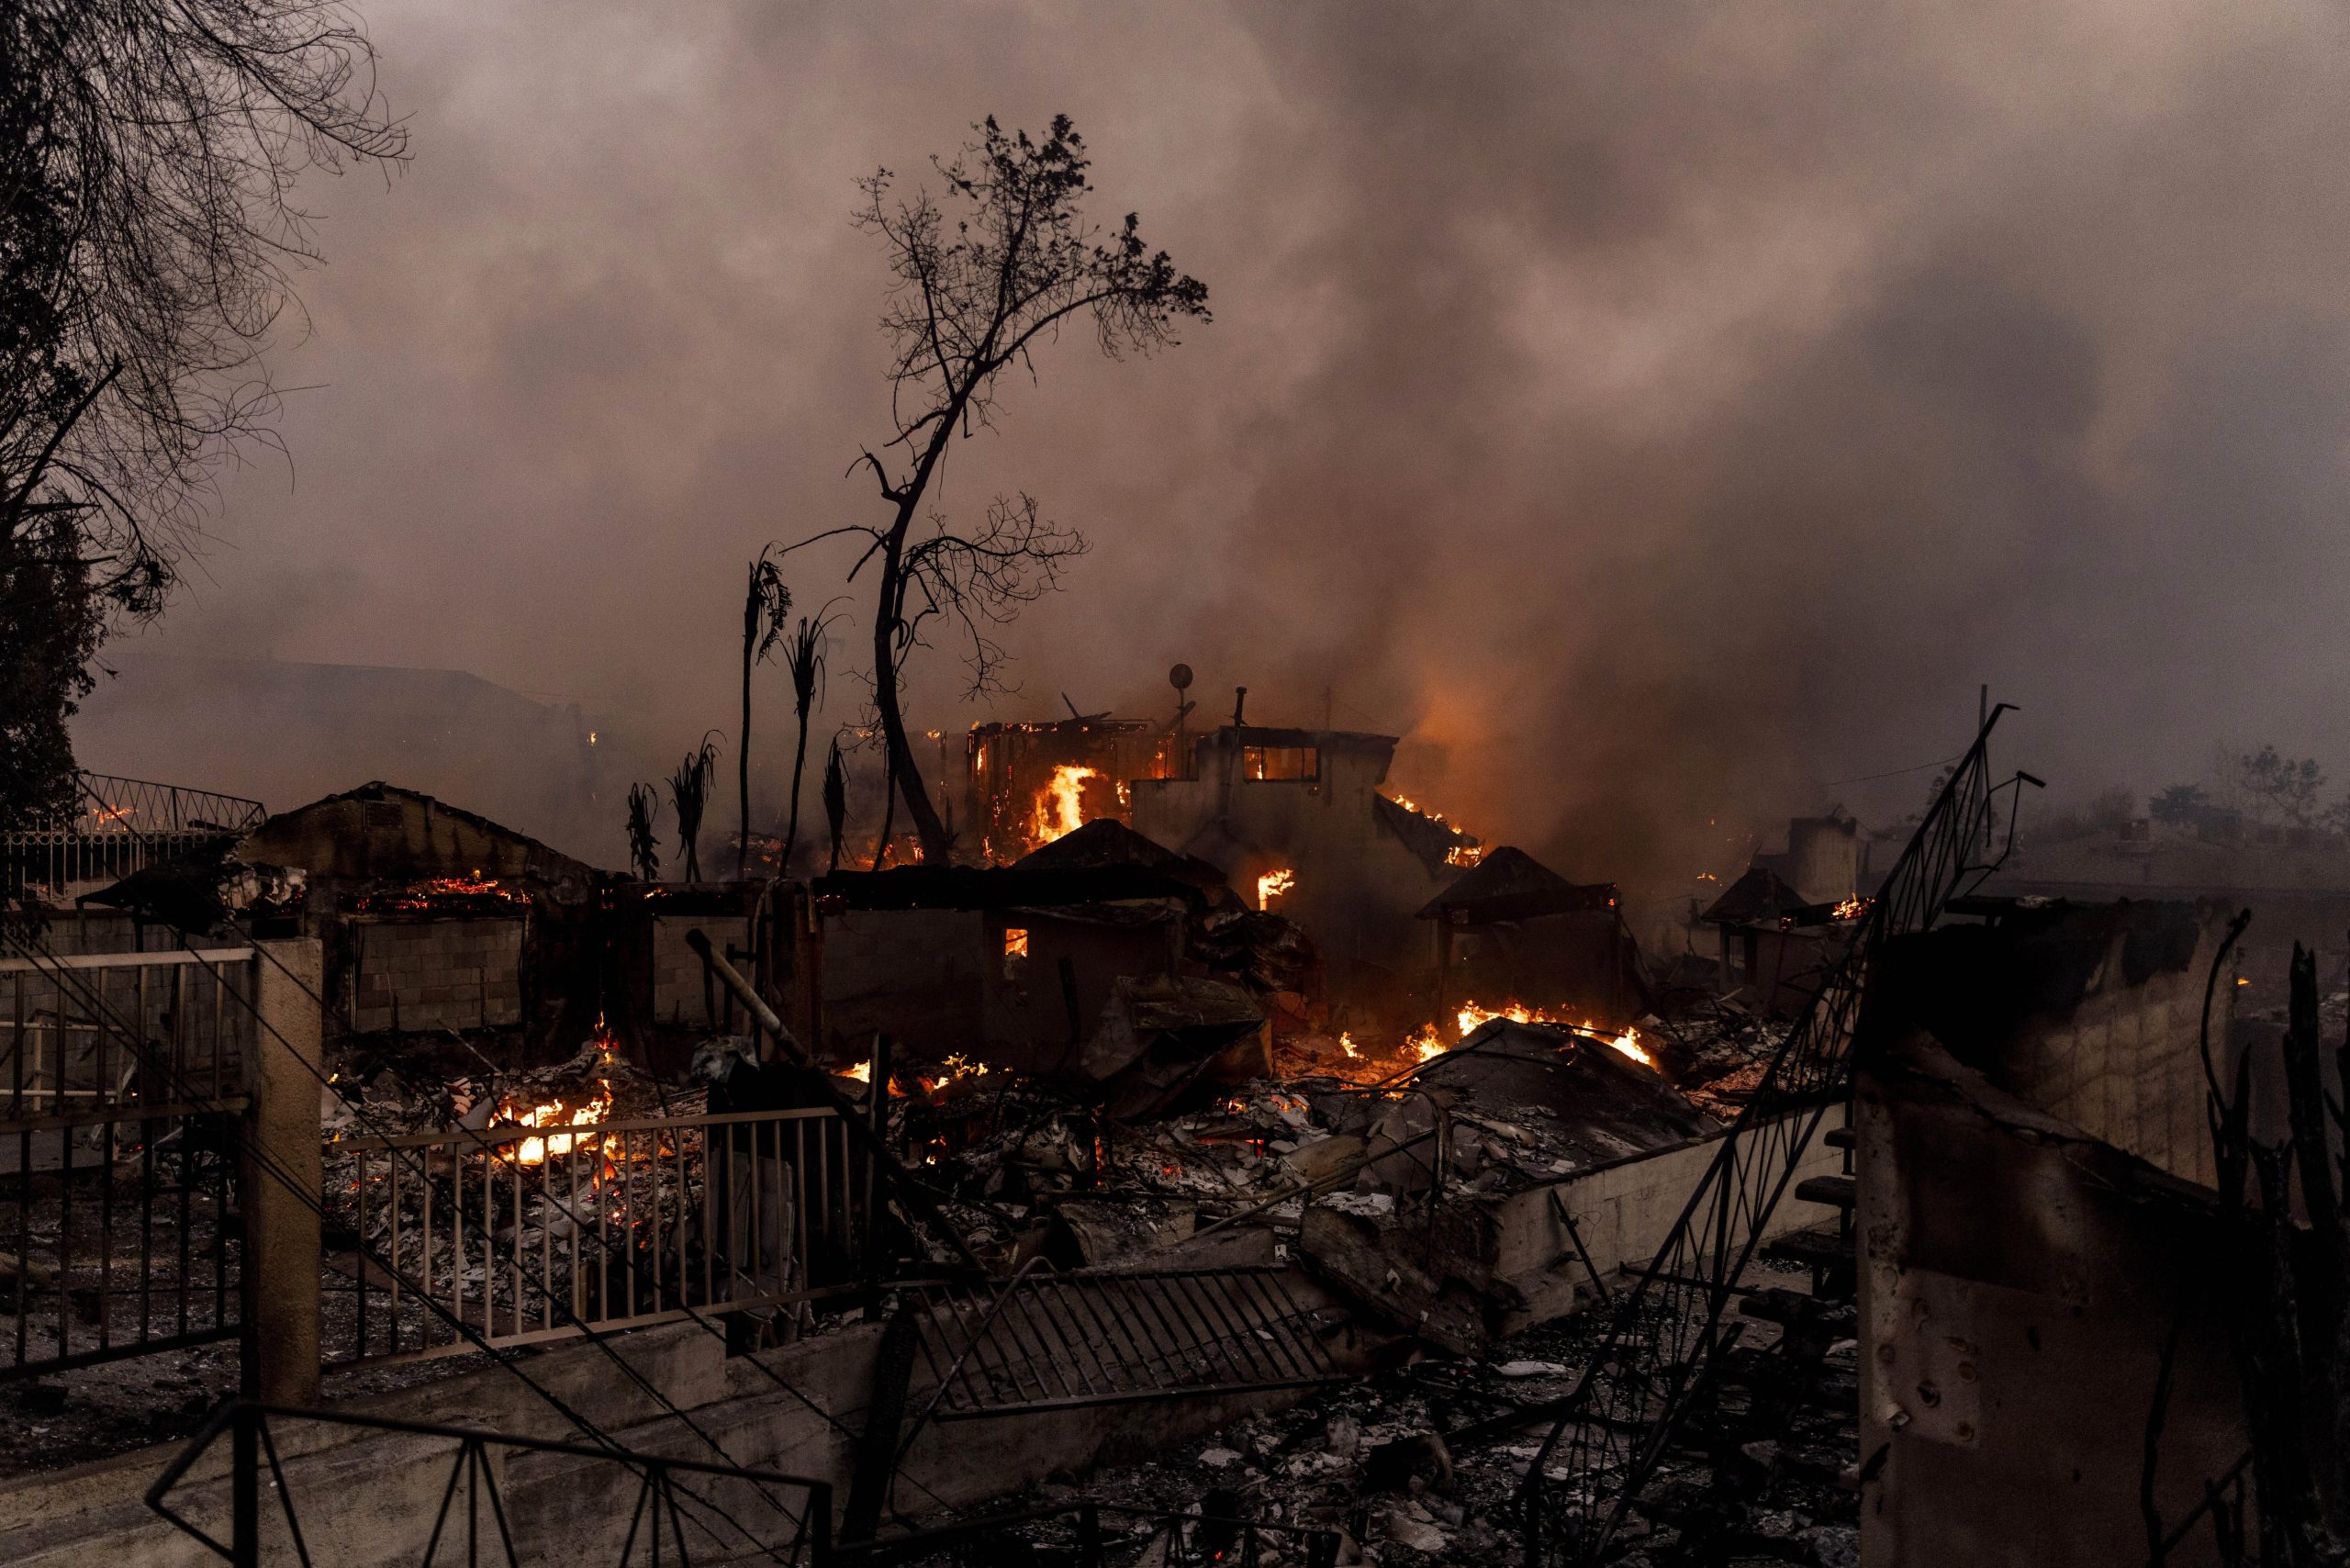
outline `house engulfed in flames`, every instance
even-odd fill
[[[1053,722],[979,726],[969,734],[966,786],[989,859],[1003,865],[1089,823],[1113,819],[1175,853],[1203,860],[1313,935],[1338,983],[1425,963],[1426,931],[1413,924],[1416,912],[1482,856],[1481,840],[1384,788],[1398,738],[1365,733],[1231,723],[1204,731],[1094,715]]]

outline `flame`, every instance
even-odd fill
[[[1342,1032],[1338,1043],[1345,1055],[1349,1058],[1360,1059],[1361,1053],[1351,1038],[1350,1033]]]
[[[1629,1026],[1613,1036],[1586,1018],[1577,1023],[1562,1014],[1549,1013],[1512,1001],[1497,1008],[1486,1008],[1472,1001],[1465,1001],[1454,1014],[1458,1039],[1462,1041],[1485,1023],[1499,1018],[1522,1023],[1559,1025],[1603,1042],[1628,1058],[1653,1070],[1659,1070],[1655,1058],[1640,1045],[1637,1029]],[[1439,1043],[1436,1025],[1428,1025],[1409,1042],[1419,1050],[1420,1060],[1427,1060],[1449,1047]]]
[[[1083,825],[1082,788],[1085,781],[1101,777],[1096,769],[1080,765],[1061,764],[1054,767],[1052,778],[1035,801],[1032,827],[1037,844],[1048,844]]]
[[[1460,845],[1447,851],[1446,863],[1456,867],[1468,868],[1477,866],[1482,860],[1484,851],[1482,846]]]
[[[1855,896],[1838,902],[1832,912],[1832,918],[1839,921],[1854,920],[1864,914],[1873,902],[1871,899]]]
[[[1294,873],[1289,868],[1276,868],[1260,875],[1256,881],[1260,911],[1269,909],[1271,899],[1290,893],[1294,884]]]
[[[858,1062],[849,1067],[837,1070],[836,1076],[869,1085],[871,1079],[871,1067],[870,1060]]]
[[[575,1108],[566,1115],[559,1100],[520,1110],[509,1100],[501,1102],[496,1119],[517,1126],[539,1128],[593,1126],[610,1112],[613,1101],[609,1081],[599,1081],[599,1094],[584,1104]],[[551,1133],[524,1138],[515,1148],[513,1158],[519,1163],[529,1165],[542,1164],[551,1156],[564,1156],[577,1148],[595,1148],[600,1140],[597,1134]]]
[[[1029,931],[1022,927],[1006,927],[1004,934],[1004,946],[1003,952],[1006,958],[1026,958],[1030,954]]]
[[[925,1094],[930,1094],[966,1079],[986,1077],[991,1070],[985,1062],[973,1062],[958,1052],[946,1058],[941,1065],[946,1070],[942,1075],[919,1077],[916,1081]]]

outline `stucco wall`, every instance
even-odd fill
[[[1998,1562],[2025,1568],[2145,1560],[2140,1491],[2145,1429],[2164,1344],[2176,1327],[2181,1345],[2154,1491],[2163,1519],[2176,1525],[2246,1446],[2224,1335],[2195,1261],[2210,1254],[2209,1206],[2195,1190],[1998,1090],[1919,1034],[1864,1067],[1856,1093],[1861,1233],[1861,1462],[1876,1475],[1863,1490],[1861,1543],[1865,1568],[1943,1568],[1953,1562]],[[2183,1566],[2217,1561],[2207,1532],[2196,1531],[2169,1561]]]
[[[1617,1270],[1644,1270],[1651,1262],[1721,1144],[1718,1137],[1623,1159],[1512,1197],[1497,1214],[1494,1271],[1526,1292],[1533,1305],[1528,1321],[1571,1310],[1574,1293],[1589,1293],[1588,1278],[1573,1257],[1573,1243],[1551,1200],[1555,1192],[1611,1291],[1618,1285]],[[1764,1240],[1833,1220],[1833,1211],[1793,1198],[1793,1183],[1764,1227]],[[1842,1153],[1816,1138],[1802,1157],[1795,1181],[1842,1171]]]

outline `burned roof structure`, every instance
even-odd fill
[[[1829,918],[1834,906],[1810,901],[1769,868],[1756,864],[1733,883],[1698,917],[1704,923],[1729,925],[1796,924],[1812,924]]]
[[[236,857],[247,864],[299,868],[315,879],[397,881],[469,877],[528,880],[584,890],[601,874],[596,868],[503,824],[422,793],[377,780],[268,818],[239,842]]]
[[[1442,920],[1458,925],[1523,920],[1558,913],[1609,911],[1617,905],[1617,892],[1613,883],[1580,884],[1570,882],[1518,848],[1507,846],[1495,848],[1427,902],[1418,913],[1418,918]]]

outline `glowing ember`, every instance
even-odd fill
[[[1276,868],[1260,875],[1256,881],[1260,911],[1269,909],[1271,899],[1289,893],[1294,885],[1294,873],[1288,868]]]
[[[1839,902],[1832,912],[1832,918],[1839,921],[1854,920],[1865,913],[1874,900],[1855,896]]]
[[[1481,846],[1460,845],[1447,851],[1446,864],[1462,868],[1474,867],[1480,863],[1484,852]]]
[[[1025,928],[1013,927],[1005,929],[1003,955],[1008,959],[1027,958],[1029,954],[1029,931]]]
[[[1077,765],[1056,765],[1051,780],[1035,801],[1032,827],[1037,844],[1050,843],[1083,825],[1082,791],[1084,781],[1100,777],[1097,769]]]
[[[1362,1054],[1351,1038],[1350,1033],[1342,1032],[1338,1043],[1347,1058],[1359,1059]]]

